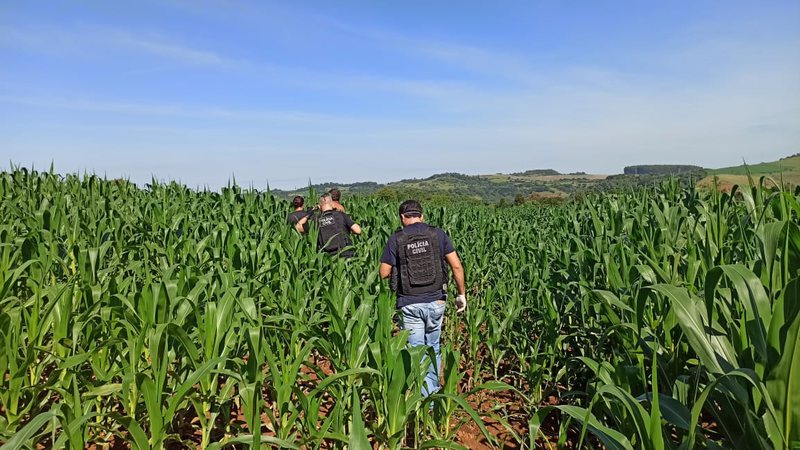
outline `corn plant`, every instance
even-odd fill
[[[230,184],[216,193],[153,180],[144,186],[90,175],[62,175],[13,167],[0,176],[0,449],[82,448],[115,444],[135,448],[367,448],[463,448],[457,433],[472,421],[487,444],[504,445],[482,422],[489,419],[505,428],[507,438],[528,449],[547,441],[562,449],[577,435],[577,445],[627,449],[797,448],[800,441],[798,314],[800,302],[800,190],[789,191],[766,177],[726,192],[700,190],[671,181],[632,191],[586,194],[558,204],[498,208],[470,204],[426,205],[426,220],[448,232],[467,272],[469,309],[461,316],[448,307],[443,334],[442,390],[424,399],[420,393],[431,348],[409,348],[406,334],[395,327],[394,296],[376,274],[380,251],[398,224],[396,205],[373,197],[348,197],[347,208],[365,231],[354,240],[355,257],[346,262],[317,252],[314,227],[309,236],[300,235],[284,223],[289,202],[270,193]],[[517,400],[515,416],[497,397],[498,390]]]

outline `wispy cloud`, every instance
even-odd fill
[[[168,38],[145,33],[136,33],[123,29],[84,25],[70,28],[64,27],[31,26],[27,27],[13,26],[5,28],[0,35],[0,47],[8,48],[46,54],[58,54],[72,56],[82,56],[95,58],[105,52],[123,50],[129,52],[153,56],[165,59],[172,63],[179,63],[193,65],[223,67],[246,67],[252,64],[247,61],[228,57],[212,50],[197,48],[176,42],[174,37]]]
[[[139,115],[144,116],[169,116],[185,118],[231,119],[291,122],[300,123],[347,120],[347,117],[339,115],[335,116],[308,112],[285,110],[268,110],[262,109],[254,110],[196,106],[171,103],[142,103],[122,101],[93,100],[77,97],[53,97],[0,95],[0,104],[24,106],[47,109],[61,109],[75,111]]]
[[[261,26],[265,24],[276,29],[288,23],[285,28],[293,33],[298,29],[307,29],[311,33],[326,33],[330,36],[356,37],[361,46],[374,46],[392,54],[402,54],[414,59],[433,61],[464,70],[469,73],[487,75],[498,79],[509,80],[524,84],[530,84],[543,80],[542,67],[536,67],[530,63],[537,55],[516,54],[494,48],[486,48],[461,42],[445,41],[428,36],[422,37],[414,36],[384,28],[347,21],[307,8],[294,5],[269,4],[266,8],[253,8],[251,3],[230,1],[228,14],[238,14],[238,20],[255,21]],[[215,10],[189,3],[180,6],[194,12],[203,11],[206,15],[215,14]]]
[[[110,57],[119,58],[123,55],[145,55],[157,58],[158,62],[136,69],[128,70],[137,73],[152,73],[172,70],[181,65],[196,66],[213,69],[230,69],[251,77],[255,74],[260,74],[275,82],[315,91],[339,91],[362,92],[367,91],[392,92],[432,101],[476,89],[465,81],[441,79],[398,78],[381,74],[366,74],[340,73],[335,70],[323,72],[300,67],[264,61],[255,61],[227,56],[212,50],[184,45],[176,41],[174,37],[156,36],[119,29],[104,27],[83,26],[75,28],[61,28],[35,27],[28,29],[11,28],[4,30],[0,46],[50,55],[56,54],[70,57],[81,56],[96,59],[105,52],[112,53]]]
[[[525,61],[531,60],[531,55],[517,55],[495,49],[484,48],[477,46],[454,42],[449,42],[428,38],[412,37],[404,34],[346,22],[332,17],[308,12],[313,20],[345,34],[357,37],[363,41],[390,51],[409,55],[414,57],[433,60],[472,72],[491,76],[495,78],[512,80],[526,84],[542,80],[541,73]]]
[[[150,54],[167,58],[172,61],[178,61],[190,64],[217,66],[240,66],[247,62],[227,58],[209,50],[196,49],[169,42],[154,40],[135,36],[128,33],[117,32],[111,34],[112,38],[118,45]]]

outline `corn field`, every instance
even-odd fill
[[[729,193],[703,192],[671,182],[634,192],[592,195],[560,205],[505,208],[460,205],[426,206],[426,221],[448,231],[467,271],[469,309],[461,316],[448,307],[442,345],[442,390],[426,399],[420,395],[430,348],[409,348],[394,321],[394,296],[378,276],[379,255],[389,235],[398,227],[397,205],[366,197],[345,199],[350,214],[365,230],[355,240],[356,256],[347,262],[318,253],[312,239],[295,233],[285,222],[290,204],[267,193],[230,186],[218,192],[192,190],[177,184],[152,183],[141,189],[129,182],[15,169],[0,174],[0,449],[83,448],[282,448],[331,449],[466,448],[458,433],[470,427],[485,444],[501,448],[511,442],[518,448],[693,449],[800,449],[800,191],[779,190],[763,179]],[[493,433],[488,422],[506,431]]]

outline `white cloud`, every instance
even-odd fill
[[[6,26],[0,37],[0,48],[5,48],[49,55],[79,56],[93,58],[109,54],[119,58],[120,49],[135,54],[142,54],[168,60],[169,62],[203,66],[226,67],[247,67],[251,64],[247,61],[231,58],[214,51],[196,48],[176,42],[174,37],[167,38],[144,32],[135,33],[124,29],[85,25],[69,27],[31,26],[18,26]]]
[[[367,26],[356,25],[327,16],[311,14],[311,19],[340,32],[358,37],[363,42],[380,47],[392,52],[405,54],[422,59],[433,60],[466,70],[469,72],[487,75],[500,79],[511,80],[525,84],[540,82],[544,79],[539,71],[526,62],[532,60],[532,55],[513,54],[495,49],[482,48],[477,46],[410,36]]]
[[[0,94],[0,104],[32,107],[44,109],[59,109],[89,113],[108,113],[141,116],[145,118],[155,116],[169,116],[189,119],[196,118],[259,121],[277,121],[284,123],[334,122],[339,123],[354,119],[338,115],[336,116],[307,112],[286,110],[249,109],[236,109],[208,106],[198,106],[176,103],[144,103],[120,101],[92,100],[84,97],[22,96],[6,95]]]
[[[170,59],[172,61],[179,61],[191,64],[218,66],[234,66],[242,64],[242,62],[229,59],[207,50],[200,50],[178,45],[172,43],[160,41],[139,37],[125,33],[113,33],[115,42],[122,46]]]

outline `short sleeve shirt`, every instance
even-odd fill
[[[345,213],[339,211],[333,210],[332,214],[335,216],[335,221],[339,224],[341,228],[340,232],[346,236],[351,233],[351,228],[355,223],[351,217]],[[310,215],[303,227],[305,232],[307,233],[309,229],[309,222],[313,222],[317,223],[322,214],[321,212],[316,211]],[[324,249],[327,253],[336,254],[347,258],[354,256],[353,250],[349,249],[339,254],[338,249]],[[318,242],[320,247],[323,244]],[[346,240],[349,244],[349,239]]]
[[[410,304],[421,303],[428,303],[439,300],[445,299],[447,293],[440,289],[435,289],[428,293],[413,295],[407,295],[397,294],[397,307],[398,309]],[[399,231],[391,235],[383,251],[381,262],[397,268],[398,262],[398,248],[397,237]],[[455,251],[454,247],[448,235],[441,229],[434,227],[439,241],[441,253],[443,257]],[[429,225],[422,223],[415,223],[404,228],[404,232],[412,234],[423,233]]]
[[[297,224],[301,219],[309,214],[307,211],[301,210],[299,211],[294,211],[288,215],[287,219],[287,223],[293,226]]]

